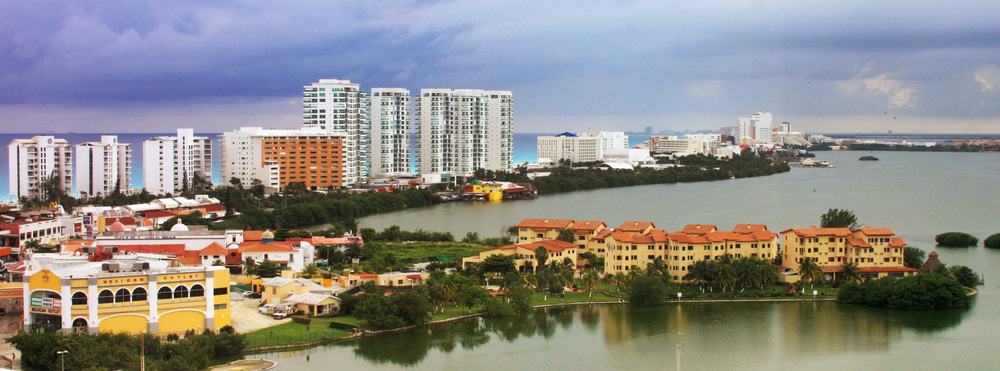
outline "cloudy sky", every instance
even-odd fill
[[[517,132],[544,132],[585,129],[707,129],[734,125],[738,116],[769,109],[778,121],[791,121],[796,129],[817,132],[1000,132],[1000,2],[939,1],[904,5],[897,1],[587,1],[351,1],[339,2],[203,1],[126,2],[14,1],[0,1],[0,132],[164,132],[180,126],[211,132],[241,126],[296,127],[301,119],[301,87],[320,78],[341,78],[360,82],[363,88],[402,86],[414,90],[431,87],[504,89],[514,91]]]

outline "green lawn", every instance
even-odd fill
[[[531,303],[533,306],[571,303],[586,302],[591,301],[595,302],[608,301],[617,301],[619,298],[605,295],[602,293],[595,291],[592,297],[588,297],[588,292],[567,292],[561,297],[556,295],[540,293],[534,293],[531,299]]]
[[[291,322],[280,325],[251,332],[246,334],[247,346],[252,347],[267,345],[305,343],[320,340],[326,340],[335,339],[350,335],[350,332],[344,330],[329,328],[329,324],[332,320],[343,318],[341,317],[335,317],[331,318],[314,318],[309,325],[301,324],[295,322]]]
[[[488,246],[476,244],[467,244],[459,242],[412,242],[408,243],[392,242],[383,242],[383,247],[384,251],[392,252],[400,262],[409,263],[416,263],[429,261],[431,257],[444,256],[459,258],[476,255],[481,251],[489,248]]]

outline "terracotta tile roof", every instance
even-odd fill
[[[262,239],[261,235],[265,232],[264,231],[256,230],[245,230],[243,234],[244,240],[245,241],[261,241]]]
[[[701,234],[718,231],[718,229],[715,225],[701,224],[687,224],[682,231],[683,233],[694,234]]]
[[[918,272],[918,269],[902,266],[898,266],[896,267],[862,267],[857,270],[861,273],[872,273],[895,272]]]
[[[530,251],[534,251],[541,247],[551,253],[560,252],[566,249],[570,249],[575,247],[574,244],[559,240],[544,240],[535,242],[523,244],[513,244],[499,247],[495,249],[507,250],[521,248],[526,249]]]
[[[521,228],[540,229],[568,229],[573,223],[573,221],[568,219],[549,219],[533,218],[524,219],[516,226]]]
[[[669,235],[666,231],[659,229],[655,229],[646,234],[651,237],[652,237],[653,241],[659,243],[664,243],[669,242]]]
[[[738,224],[734,227],[733,232],[738,233],[752,233],[762,231],[767,231],[767,228],[765,224]]]
[[[753,232],[753,236],[759,241],[767,241],[774,240],[777,236],[777,234],[771,231],[765,230],[759,230],[761,231],[757,231]]]
[[[105,225],[110,225],[117,221],[122,223],[123,225],[132,226],[136,225],[137,221],[135,217],[127,216],[122,217],[109,217],[105,218]]]
[[[224,212],[226,209],[224,205],[220,204],[207,204],[209,205],[204,205],[202,208],[207,212]]]
[[[871,247],[869,243],[863,239],[854,237],[852,237],[847,239],[848,245],[853,247],[864,248],[869,248]]]
[[[184,265],[200,265],[202,261],[198,251],[192,251],[185,251],[183,255],[178,257],[179,262]]]
[[[855,232],[860,232],[867,236],[890,236],[894,235],[891,229],[887,228],[864,227],[859,229],[855,230]]]
[[[610,236],[613,232],[613,230],[609,229],[603,229],[603,230],[597,233],[594,237],[594,238],[599,239],[605,239]]]
[[[250,252],[248,253],[265,252],[289,252],[293,251],[292,246],[288,244],[280,242],[275,242],[271,243],[258,243],[244,244],[239,247],[239,251],[244,254]]]
[[[590,232],[602,227],[606,228],[607,226],[604,221],[596,220],[582,220],[580,221],[574,221],[568,229],[575,231],[583,231]]]
[[[167,218],[182,215],[179,211],[163,210],[152,210],[144,212],[145,218]]]
[[[892,237],[889,244],[890,247],[905,247],[908,245],[907,244],[904,239],[903,239],[899,237]]]
[[[650,227],[655,228],[655,224],[650,221],[626,221],[616,229],[621,231],[628,232],[641,232]]]
[[[207,246],[200,251],[198,255],[227,255],[227,250],[223,247],[217,243],[213,243]]]
[[[645,235],[637,233],[625,231],[618,230],[616,229],[611,236],[614,240],[621,243],[638,244],[650,244],[655,242],[651,235]]]
[[[670,233],[669,237],[672,242],[692,244],[706,244],[711,242],[707,236],[703,234],[688,234],[680,232],[675,233]]]
[[[710,241],[715,242],[733,241],[734,242],[756,242],[757,240],[753,235],[749,234],[744,234],[732,232],[712,232],[705,235]]]
[[[790,232],[794,233],[798,236],[803,237],[818,237],[822,236],[839,237],[847,237],[853,234],[849,228],[824,228],[810,227],[808,228],[795,228],[786,230],[781,232],[783,234]]]

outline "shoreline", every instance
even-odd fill
[[[364,336],[377,336],[387,334],[403,332],[423,327],[437,326],[471,318],[483,317],[484,313],[478,312],[443,319],[430,321],[423,325],[413,325],[381,330],[362,330],[350,335],[338,338],[322,339],[303,343],[266,346],[261,346],[245,349],[242,354],[249,355],[281,351],[301,350],[338,342],[355,340]],[[836,297],[821,297],[819,298],[766,298],[744,299],[707,299],[673,300],[665,301],[662,305],[680,304],[731,303],[752,303],[757,302],[761,303],[796,302],[836,302]],[[628,301],[604,301],[586,301],[566,303],[544,304],[534,305],[531,309],[543,309],[589,305],[626,305]]]

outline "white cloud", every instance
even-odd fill
[[[852,94],[859,90],[863,90],[870,95],[874,94],[878,94],[887,96],[889,100],[888,108],[902,108],[906,107],[913,108],[915,99],[915,88],[905,86],[902,81],[889,78],[887,74],[882,74],[868,78],[856,78],[852,80],[841,82],[838,87],[843,93]]]
[[[688,95],[695,98],[704,98],[718,94],[722,88],[722,82],[718,80],[711,80],[709,81],[703,81],[690,84],[687,90]]]
[[[973,78],[979,85],[982,92],[989,93],[994,92],[998,85],[1000,85],[1000,67],[993,65],[987,65],[980,68],[973,73]]]

